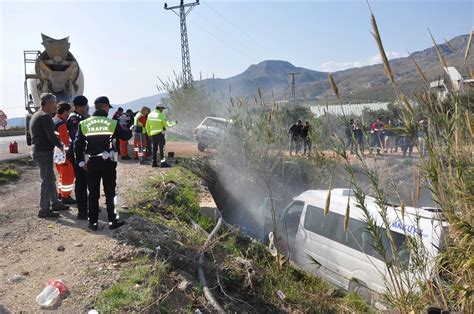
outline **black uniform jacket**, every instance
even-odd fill
[[[74,146],[74,150],[76,157],[76,163],[79,163],[84,160],[84,154],[95,155],[100,154],[105,151],[110,152],[108,151],[114,150],[112,140],[113,138],[125,140],[129,140],[132,136],[131,130],[127,130],[122,127],[118,123],[112,136],[106,135],[91,136],[87,137],[83,134],[80,126],[78,129],[77,135],[75,139]],[[107,112],[103,110],[96,110],[92,116],[98,116],[107,117]]]
[[[83,115],[76,111],[73,111],[69,116],[66,123],[67,128],[69,133],[70,141],[68,153],[68,158],[72,161],[74,161],[74,142],[76,137],[80,122],[86,118]]]

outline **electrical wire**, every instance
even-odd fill
[[[231,38],[231,43],[232,41],[235,46],[235,42],[238,42],[238,45],[245,48],[245,50],[250,51],[255,49],[256,47],[251,43],[247,41],[239,40],[237,37],[236,39],[234,34],[230,33],[220,26],[221,25],[211,23],[210,21],[211,19],[201,14],[202,13],[195,12],[195,17],[196,15],[199,19],[201,21],[207,25],[210,26],[211,29],[220,31],[221,33],[226,39]]]
[[[248,33],[244,31],[238,26],[230,20],[223,14],[219,11],[210,5],[206,2],[201,2],[212,11],[213,11],[215,15],[216,15],[229,24],[238,31],[238,33],[245,36],[250,41],[254,44],[260,47],[265,49],[265,47],[260,44],[261,43]]]
[[[236,48],[235,44],[226,40],[219,39],[215,34],[211,33],[203,24],[194,20],[191,23],[193,24],[212,37],[225,47],[231,49],[235,52],[237,52],[249,58],[253,58],[251,56],[244,51],[240,49]]]

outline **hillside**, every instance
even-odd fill
[[[114,109],[111,111],[114,112],[116,108],[121,107],[125,110],[130,109],[134,111],[134,112],[138,111],[144,106],[146,106],[154,110],[155,104],[163,98],[165,94],[155,94],[157,95],[153,95],[145,97],[140,98],[123,104],[120,104],[114,105]]]
[[[154,109],[157,102],[163,98],[165,94],[158,94],[140,98],[126,103],[120,104],[113,104],[113,108],[111,111],[111,115],[116,111],[118,107],[122,107],[125,110],[130,109],[135,112],[140,110],[143,106],[147,106]],[[14,127],[20,127],[25,126],[25,117],[16,117],[14,118],[10,118],[7,120],[8,124],[7,128]],[[93,112],[93,104],[91,104],[90,114]]]
[[[7,128],[18,127],[24,127],[26,123],[25,118],[23,117],[19,117],[17,118],[11,118],[7,119]]]
[[[284,100],[290,98],[290,79],[286,72],[298,72],[302,73],[296,76],[296,88],[297,98],[304,99],[314,99],[331,93],[327,78],[327,73],[315,71],[295,66],[286,61],[274,60],[267,60],[251,66],[242,73],[226,79],[207,79],[196,83],[206,88],[210,94],[220,98],[226,99],[231,95],[235,97],[254,97],[258,85],[265,99],[271,99],[272,93],[276,100]],[[394,99],[393,89],[388,82],[381,64],[343,70],[332,73],[335,79],[342,97],[347,101],[378,101]],[[441,67],[434,46],[421,51],[415,52],[408,57],[394,59],[390,61],[396,78],[404,91],[411,92],[421,89],[422,84],[412,59],[413,57],[420,66],[429,80],[433,80],[444,74]],[[474,65],[474,60],[471,54],[464,68],[463,63],[464,54],[468,39],[468,35],[460,35],[439,46],[440,50],[444,56],[449,66],[455,66],[463,75],[467,74],[468,67]]]
[[[245,71],[233,77],[208,79],[197,81],[195,85],[204,87],[211,96],[228,101],[229,96],[253,98],[257,93],[257,86],[265,99],[286,100],[290,98],[290,81],[289,72],[300,72],[296,77],[296,93],[298,99],[315,99],[332,94],[327,78],[328,73],[317,71],[296,66],[287,61],[277,60],[267,60],[249,66]],[[343,101],[352,102],[389,101],[395,98],[392,86],[388,82],[382,64],[348,69],[332,73],[338,86]],[[444,72],[441,67],[434,46],[421,51],[414,52],[408,57],[394,59],[390,61],[396,80],[403,91],[409,93],[423,89],[423,84],[416,70],[413,59],[417,61],[429,81],[439,78]],[[467,76],[469,67],[474,67],[474,57],[472,52],[464,67],[463,64],[464,55],[469,35],[460,35],[443,44],[438,45],[449,66],[454,66],[460,71],[462,75]],[[137,99],[123,104],[115,104],[112,113],[119,107],[136,111],[140,110],[144,106],[153,107],[166,94],[157,94]],[[24,122],[24,118],[14,118],[8,120],[9,126],[21,126]]]
[[[228,97],[229,93],[234,96],[249,96],[255,94],[258,86],[266,97],[271,96],[272,90],[278,99],[282,99],[289,96],[289,77],[288,72],[299,72],[300,74],[296,76],[296,81],[297,85],[324,80],[327,78],[327,73],[315,71],[295,66],[286,61],[274,60],[267,60],[251,66],[242,73],[227,79],[209,79],[198,82],[198,84],[203,84],[212,95]]]

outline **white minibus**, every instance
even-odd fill
[[[385,292],[387,283],[390,287],[387,269],[379,253],[373,246],[372,238],[367,229],[366,219],[362,210],[358,207],[351,189],[332,189],[329,213],[324,216],[324,211],[328,190],[308,190],[299,195],[283,210],[277,213],[278,245],[295,264],[326,279],[345,290],[357,292],[365,298],[374,301],[377,294]],[[414,237],[423,243],[427,260],[433,262],[434,258],[443,246],[444,240],[443,233],[448,224],[440,219],[439,212],[435,209],[406,207],[402,218],[401,208],[391,205],[386,205],[389,229],[395,244],[398,256],[397,261],[409,266],[411,257],[406,248],[408,237]],[[375,221],[385,247],[387,256],[392,257],[392,251],[385,226],[379,213],[379,209],[373,197],[367,196],[365,200],[366,207]],[[350,203],[350,211],[347,231],[344,230],[344,221],[348,198]],[[265,232],[272,230],[268,223],[272,220],[266,217]],[[432,271],[431,266],[425,268],[425,276]]]

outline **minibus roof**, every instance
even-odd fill
[[[216,117],[210,116],[208,116],[204,119],[207,120],[213,120],[223,122],[230,123],[233,121],[223,118]]]
[[[447,222],[442,221],[438,212],[434,212],[425,208],[405,207],[405,213],[403,218],[401,215],[401,208],[387,205],[387,215],[390,230],[402,234],[416,235],[417,234],[421,236],[426,247],[433,253],[437,252],[440,241],[444,232],[444,227],[447,226]],[[352,190],[336,188],[331,190],[331,201],[329,211],[345,216],[348,197],[350,197],[350,206],[349,217],[362,221],[367,221],[364,212],[358,206]],[[293,199],[296,201],[301,201],[308,205],[312,205],[321,209],[324,209],[326,202],[328,190],[307,190]],[[370,215],[375,219],[378,226],[384,226],[384,222],[381,215],[379,206],[375,203],[375,197],[366,196],[365,203]]]
[[[350,197],[350,206],[355,209],[357,205],[353,189],[336,188],[331,190],[331,204],[336,203],[345,205],[342,207],[338,206],[337,208],[330,208],[331,211],[345,214],[345,210],[347,202],[347,198]],[[294,200],[302,201],[309,204],[324,208],[326,201],[328,190],[307,190],[294,198]],[[405,214],[416,216],[422,218],[429,219],[442,220],[440,216],[440,209],[425,207],[418,208],[405,206]],[[370,213],[375,215],[379,215],[379,208],[374,197],[370,196],[365,197],[367,207]],[[401,214],[401,207],[393,204],[387,204],[387,211],[399,211]]]

